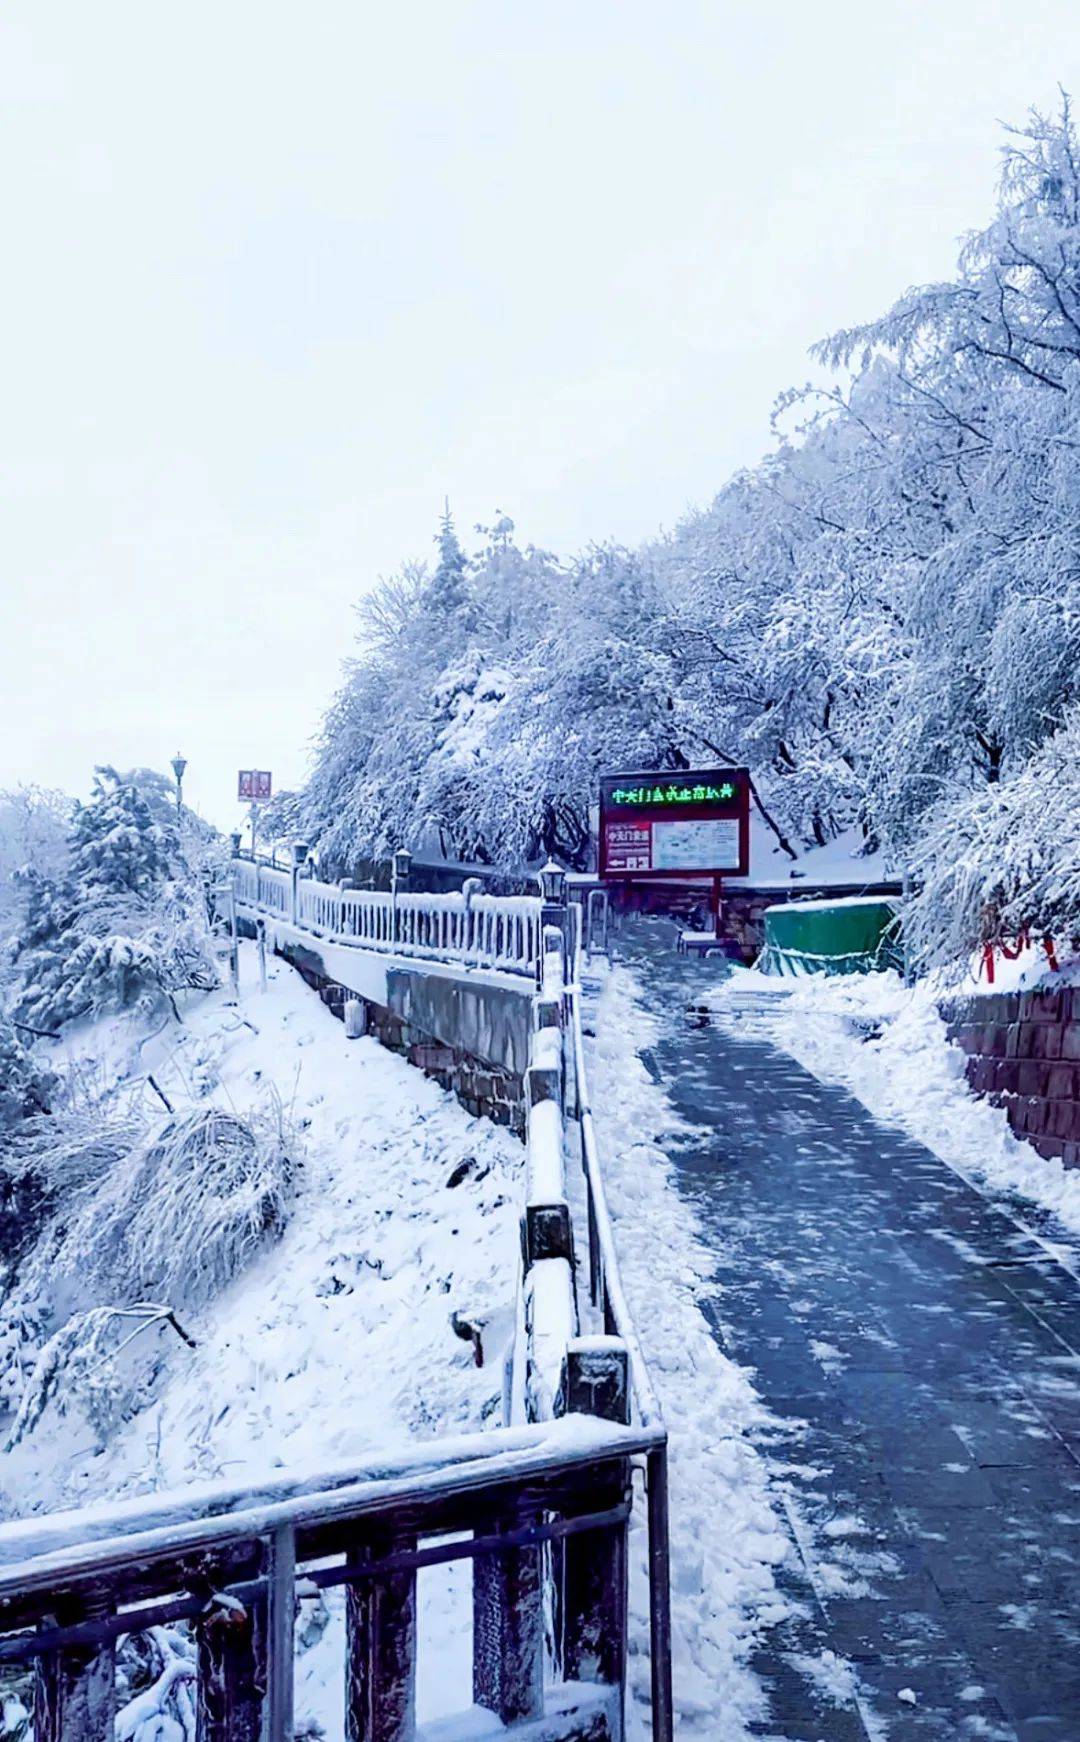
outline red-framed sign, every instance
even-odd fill
[[[271,771],[261,770],[239,770],[238,775],[238,797],[240,801],[265,802],[272,797],[272,784]]]
[[[600,784],[599,846],[599,875],[604,879],[685,878],[689,875],[747,875],[749,870],[749,770],[731,767],[673,773],[669,770],[625,773],[602,777]]]

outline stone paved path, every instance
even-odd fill
[[[620,955],[638,969],[666,1033],[646,1061],[695,1132],[672,1152],[680,1189],[696,1203],[716,1258],[715,1332],[729,1354],[749,1366],[776,1425],[769,1437],[777,1494],[799,1549],[784,1580],[801,1613],[771,1635],[758,1667],[772,1695],[772,1737],[887,1742],[988,1738],[992,1742],[1080,1742],[1080,1284],[1005,1207],[984,1198],[926,1149],[883,1127],[843,1090],[825,1086],[760,1037],[760,1020],[712,1022],[687,1014],[718,967],[677,958],[644,928],[627,934]],[[861,1692],[845,1699],[844,1666],[831,1663],[832,1696],[805,1669],[826,1651],[851,1662]]]

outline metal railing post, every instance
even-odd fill
[[[291,1523],[277,1528],[270,1541],[268,1558],[267,1687],[267,1709],[266,1742],[294,1742],[294,1629],[295,1607],[295,1533]]]
[[[667,1448],[666,1443],[647,1454],[647,1486],[650,1625],[650,1657],[653,1742],[673,1742],[672,1651],[671,1642],[669,1505]]]
[[[607,955],[609,947],[609,904],[606,889],[596,888],[588,892],[586,907],[587,914],[586,935],[586,959],[590,960],[595,951]],[[595,943],[596,924],[598,914],[600,921],[599,928],[601,940],[598,947]]]

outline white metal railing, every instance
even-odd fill
[[[540,953],[540,899],[524,896],[502,897],[457,892],[433,894],[355,890],[239,858],[232,860],[233,882],[239,904],[334,942],[416,958],[450,962],[532,976]]]
[[[256,902],[264,910],[286,916],[289,910],[291,886],[291,877],[289,872],[259,865],[257,871]]]
[[[582,908],[542,904],[538,898],[489,896],[474,892],[431,894],[358,890],[305,877],[301,866],[286,870],[233,860],[237,904],[334,943],[431,961],[497,969],[529,979],[534,989],[526,1095],[526,1201],[523,1222],[518,1324],[505,1398],[512,1420],[538,1423],[581,1411],[656,1434],[646,1455],[650,1548],[650,1618],[654,1738],[668,1742],[672,1729],[666,1447],[662,1416],[619,1276],[614,1236],[606,1200],[586,1075],[580,988],[586,957]],[[625,1542],[588,1549],[593,1568],[606,1557],[601,1633],[622,1633]],[[567,1175],[568,1133],[576,1128],[582,1187],[572,1187]],[[563,1580],[578,1578],[575,1549],[560,1548]],[[614,1658],[605,1673],[621,1679]]]

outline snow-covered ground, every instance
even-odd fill
[[[775,1041],[822,1080],[844,1085],[878,1118],[903,1130],[959,1172],[985,1188],[1026,1198],[1055,1215],[1068,1230],[1080,1234],[1080,1172],[1043,1157],[1012,1133],[1003,1110],[972,1094],[964,1078],[964,1055],[950,1043],[936,1005],[943,989],[927,979],[907,988],[895,972],[786,980],[737,967],[709,994],[709,1006],[719,1019],[752,1026]],[[1045,970],[1035,963],[1028,968],[1028,977]],[[1023,983],[1019,970],[1010,976],[1012,983]]]
[[[213,1476],[234,1480],[287,1463],[358,1458],[370,1447],[484,1424],[501,1402],[501,1354],[512,1328],[522,1159],[521,1144],[487,1120],[473,1118],[423,1074],[368,1039],[346,1041],[343,1027],[285,963],[271,963],[269,991],[257,991],[253,950],[245,947],[239,1010],[221,993],[210,996],[140,1049],[141,1032],[123,1020],[98,1026],[71,1041],[68,1061],[101,1081],[149,1071],[177,1109],[210,1099],[243,1115],[276,1094],[304,1140],[302,1172],[285,1236],[215,1300],[183,1320],[199,1346],[192,1350],[161,1332],[150,1399],[104,1448],[77,1410],[61,1418],[50,1407],[30,1437],[0,1462],[0,1508],[16,1514],[143,1492]],[[419,1708],[424,1717],[470,1705],[468,1570],[459,1566],[421,1574],[424,1643]],[[298,1660],[298,1715],[340,1735],[340,1601],[321,1643]],[[484,1366],[450,1324],[454,1312],[483,1327]]]
[[[223,991],[201,1000],[152,1038],[131,1019],[98,1023],[67,1043],[67,1065],[104,1093],[112,1083],[154,1080],[178,1110],[212,1101],[244,1116],[276,1097],[303,1140],[303,1165],[285,1236],[214,1300],[183,1318],[197,1348],[157,1332],[137,1410],[105,1447],[76,1408],[63,1417],[50,1407],[32,1434],[0,1463],[0,1506],[13,1513],[76,1505],[220,1476],[231,1481],[281,1465],[360,1456],[370,1447],[496,1421],[501,1390],[500,1356],[511,1331],[524,1151],[505,1131],[467,1114],[449,1095],[371,1040],[347,1041],[342,1027],[286,964],[271,962],[269,990],[259,993],[253,951],[244,946],[240,1006]],[[756,1630],[784,1612],[772,1571],[790,1550],[767,1498],[765,1466],[747,1435],[763,1416],[748,1379],[717,1347],[698,1303],[712,1270],[690,1211],[674,1190],[661,1144],[676,1127],[670,1107],[637,1055],[653,1034],[626,970],[615,970],[603,981],[591,1058],[602,1149],[624,1276],[672,1435],[673,1605],[680,1735],[737,1742],[764,1703],[747,1658]],[[470,1705],[470,1568],[460,1564],[421,1573],[420,1717],[430,1719]],[[298,1719],[341,1734],[342,1604],[332,1599],[302,1623],[315,1642],[298,1659]],[[633,1526],[630,1735],[645,1736],[649,1678],[644,1506],[637,1506]],[[483,1327],[484,1366],[451,1326],[454,1312]]]
[[[714,1290],[715,1261],[703,1244],[692,1208],[677,1194],[663,1146],[681,1127],[662,1088],[652,1080],[639,1054],[656,1041],[656,1030],[632,972],[617,966],[603,979],[590,1049],[591,1088],[609,1204],[614,1223],[622,1278],[669,1429],[673,1565],[674,1684],[680,1736],[708,1742],[741,1742],[765,1708],[761,1685],[749,1665],[750,1650],[761,1629],[783,1618],[788,1605],[775,1586],[774,1569],[792,1550],[767,1495],[767,1464],[749,1437],[769,1422],[746,1373],[720,1351],[702,1311],[701,1298]],[[643,1540],[639,1529],[631,1582],[632,1650],[642,1654],[648,1637]],[[631,1690],[645,1696],[649,1669],[644,1655],[631,1656]]]

